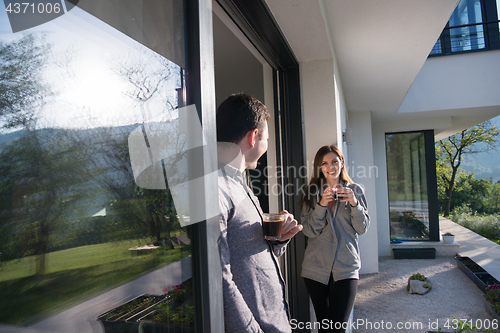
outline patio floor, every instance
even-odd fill
[[[450,232],[455,235],[455,239],[460,245],[460,255],[469,257],[486,270],[491,275],[500,281],[500,245],[497,244],[447,219],[440,217],[440,227],[441,233]]]
[[[466,319],[468,324],[491,325],[493,318],[486,311],[483,294],[473,281],[468,278],[457,266],[454,257],[436,257],[436,259],[402,260],[396,260],[389,257],[379,257],[379,273],[361,275],[358,292],[355,303],[353,323],[359,325],[353,327],[353,332],[424,332],[441,327],[443,332],[454,330],[446,327],[446,323],[453,324],[453,319]],[[455,241],[460,244],[459,255],[470,257],[492,275],[500,280],[500,246],[447,219],[440,218],[440,227],[441,233],[452,232],[455,236]],[[426,295],[409,295],[406,291],[407,280],[413,273],[421,273],[428,277],[434,288]]]

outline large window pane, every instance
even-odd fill
[[[386,144],[388,179],[391,239],[420,240],[429,240],[429,217],[428,198],[427,177],[425,147],[425,140],[423,132],[413,132],[409,133],[386,134]]]
[[[449,21],[449,26],[452,27],[483,22],[482,12],[481,7],[481,0],[461,0],[458,4]]]
[[[461,0],[449,20],[450,31],[451,45],[452,52],[479,49],[485,48],[485,38],[482,24],[473,25],[475,24],[484,22],[483,20],[481,5],[481,0]]]
[[[150,41],[156,36],[150,31],[155,24],[162,27],[154,51],[77,7],[57,19],[22,33],[0,35],[0,108],[0,324],[29,326],[34,330],[68,332],[96,332],[103,329],[102,322],[118,319],[116,312],[105,318],[99,316],[143,294],[148,296],[140,301],[163,302],[157,309],[157,317],[144,312],[141,318],[184,327],[193,326],[193,307],[190,299],[191,257],[190,236],[185,226],[190,217],[177,211],[173,186],[185,180],[183,170],[186,163],[186,136],[196,127],[179,128],[186,100],[184,52],[184,10],[182,1],[162,1],[168,20],[159,22],[141,19],[138,36]],[[140,1],[133,3],[144,11],[155,11]],[[110,9],[108,15],[118,22],[123,18]],[[165,294],[173,295],[169,304],[165,304]],[[8,22],[5,15],[0,22]],[[126,317],[119,318],[127,324]]]

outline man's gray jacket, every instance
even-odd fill
[[[286,245],[275,242],[267,242],[264,238],[262,226],[262,211],[258,199],[245,184],[242,172],[228,165],[219,169],[219,203],[221,212],[219,219],[221,232],[220,239],[221,262],[222,268],[225,328],[226,332],[236,333],[251,332],[291,332],[288,314],[288,306],[285,298],[284,283],[276,258],[284,253]]]

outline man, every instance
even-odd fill
[[[217,109],[217,139],[219,143],[219,192],[221,240],[221,260],[223,279],[224,312],[226,332],[291,332],[288,314],[288,305],[285,298],[285,285],[276,259],[285,252],[288,241],[302,229],[292,215],[285,211],[286,216],[283,228],[283,234],[280,241],[265,241],[262,226],[262,211],[259,201],[245,183],[244,170],[256,168],[258,159],[267,151],[269,137],[267,121],[270,116],[266,107],[254,97],[244,94],[235,94],[227,98]]]

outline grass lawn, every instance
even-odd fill
[[[0,267],[0,323],[25,326],[96,296],[108,290],[132,280],[152,270],[176,261],[190,254],[189,246],[172,249],[161,248],[154,250],[150,254],[132,257],[128,249],[139,244],[143,245],[147,243],[135,240],[84,246],[75,248],[48,253],[46,261],[46,273],[42,276],[34,276],[35,256],[10,261]]]

